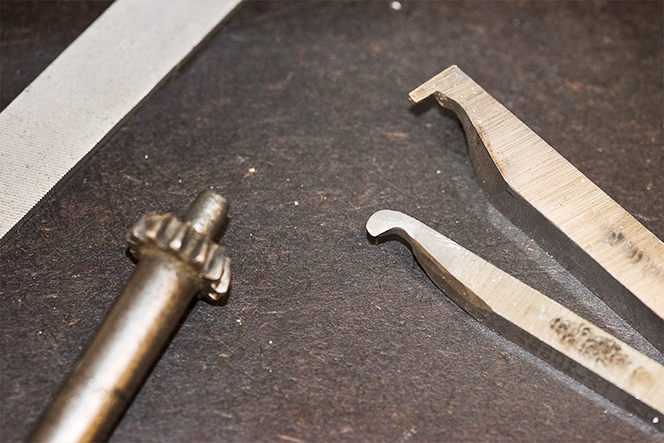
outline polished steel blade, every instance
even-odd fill
[[[5,242],[10,231],[17,228],[27,217],[80,162],[104,141],[105,137],[172,71],[237,4],[240,0],[175,0],[166,2],[131,0],[117,0],[0,114],[0,244]]]
[[[641,224],[529,128],[456,66],[452,66],[410,93],[411,100],[419,102],[433,94],[442,106],[455,112],[463,125],[468,142],[471,160],[480,185],[496,207],[555,257],[564,266],[655,346],[664,353],[664,243]]]
[[[664,367],[530,287],[504,272],[415,219],[397,211],[383,210],[371,216],[367,223],[367,231],[373,237],[396,235],[408,242],[420,264],[437,286],[474,317],[619,405],[635,413],[648,422],[664,431]]]

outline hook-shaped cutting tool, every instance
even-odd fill
[[[451,66],[410,93],[410,98],[417,103],[433,95],[442,106],[455,112],[463,125],[468,142],[470,158],[480,185],[496,207],[547,251],[656,347],[664,353],[664,243],[655,236],[530,129],[456,66]]]
[[[567,373],[597,392],[664,431],[664,367],[530,287],[504,272],[415,219],[397,211],[383,210],[373,214],[367,223],[367,231],[373,237],[397,235],[409,244],[418,261],[435,284],[471,315],[529,351]]]

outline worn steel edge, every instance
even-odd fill
[[[656,347],[664,353],[664,243],[654,235],[529,128],[456,66],[451,66],[410,93],[411,100],[419,102],[432,95],[442,106],[455,112],[462,124],[468,141],[469,153],[479,183],[494,205],[514,223],[522,229]]]
[[[129,113],[139,105],[204,39],[241,0],[178,0],[166,2],[131,0],[117,0],[87,29],[0,114],[0,237],[0,247],[49,196],[61,184],[107,139]]]

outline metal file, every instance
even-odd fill
[[[240,0],[179,0],[164,2],[132,0],[117,0],[0,114],[0,245],[7,240],[9,233],[17,229],[36,208],[79,166],[81,161],[92,153],[122,121],[218,24],[238,4]]]

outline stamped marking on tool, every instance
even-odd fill
[[[620,345],[613,339],[596,334],[588,325],[582,322],[577,322],[566,319],[562,317],[557,317],[550,322],[550,327],[559,337],[562,343],[574,348],[586,357],[593,359],[598,363],[601,363],[606,366],[611,365],[624,366],[628,364],[630,360],[628,355],[623,352]]]
[[[642,266],[644,274],[647,275],[657,276],[661,274],[662,270],[660,266],[653,260],[649,254],[636,245],[630,240],[628,240],[624,233],[618,230],[613,230],[605,237],[604,242],[610,246],[620,246],[622,252],[632,264],[639,264]]]
[[[625,238],[624,234],[621,232],[612,231],[607,237],[605,240],[608,244],[612,246],[622,242]]]

